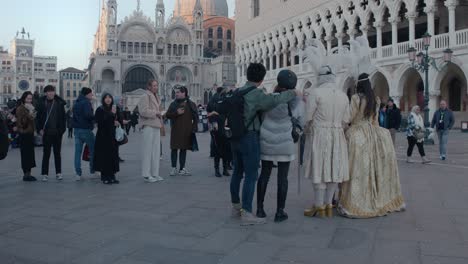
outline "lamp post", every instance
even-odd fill
[[[413,68],[424,73],[425,77],[424,92],[424,124],[426,129],[425,134],[425,140],[426,144],[434,144],[433,140],[429,138],[429,127],[430,129],[429,113],[430,109],[429,108],[429,71],[431,66],[438,71],[439,71],[449,63],[451,62],[453,51],[448,48],[443,52],[444,54],[443,59],[445,64],[441,68],[441,69],[437,66],[435,58],[429,56],[429,49],[431,41],[431,34],[425,33],[423,37],[424,52],[420,51],[418,54],[417,51],[413,46],[408,49],[408,56]]]

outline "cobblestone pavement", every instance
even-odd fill
[[[291,219],[281,224],[272,223],[276,199],[276,177],[272,177],[266,203],[268,223],[262,226],[241,227],[236,219],[230,219],[229,178],[215,178],[208,152],[208,134],[199,134],[201,152],[189,153],[187,166],[194,175],[190,177],[169,177],[168,138],[164,140],[165,154],[161,171],[166,180],[160,183],[145,184],[140,175],[139,134],[131,134],[130,143],[121,149],[121,155],[125,160],[118,175],[122,184],[109,186],[101,184],[97,178],[77,182],[73,181],[73,142],[65,138],[63,149],[64,182],[57,182],[51,176],[49,182],[25,183],[21,181],[19,151],[12,150],[6,160],[0,161],[0,263],[113,263],[117,264],[176,263],[262,263],[275,264],[298,263],[422,263],[427,264],[444,263],[468,264],[468,134],[453,132],[449,140],[449,160],[444,162],[438,160],[437,146],[427,146],[428,156],[435,162],[431,165],[404,163],[406,143],[403,133],[399,135],[397,151],[400,162],[401,181],[408,208],[406,212],[393,214],[386,217],[364,220],[353,220],[336,216],[331,219],[314,219],[302,217],[302,210],[311,204],[311,183],[301,178],[301,193],[298,194],[297,168],[290,168],[290,191],[286,207]],[[42,155],[38,148],[36,158],[39,165]]]

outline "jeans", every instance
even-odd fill
[[[449,130],[438,130],[437,133],[438,133],[439,141],[439,147],[440,155],[446,158],[447,152],[446,146],[448,141]]]
[[[142,159],[142,177],[151,177],[160,178],[159,167],[160,169],[160,149],[161,145],[160,138],[161,140],[160,133],[160,128],[156,128],[145,126],[143,129]]]
[[[258,173],[260,158],[260,151],[259,136],[257,132],[253,131],[250,131],[239,140],[232,141],[232,146],[234,169],[230,184],[231,200],[233,204],[240,204],[240,199],[239,195],[240,191],[240,185],[244,172],[245,174],[242,195],[242,207],[245,211],[252,212],[252,203],[255,191],[256,184],[258,177]]]
[[[417,145],[419,153],[420,153],[421,157],[425,157],[424,144],[424,142],[417,142],[417,139],[413,136],[409,137],[407,137],[408,142],[407,157],[411,157],[413,152],[414,146]]]
[[[284,209],[286,201],[288,189],[288,177],[290,165],[290,162],[278,162],[277,181],[277,209]],[[264,199],[267,189],[268,184],[271,174],[273,167],[273,161],[266,161],[262,160],[262,167],[259,180],[257,186],[257,208],[263,208]]]
[[[62,144],[62,137],[61,133],[56,135],[44,135],[43,138],[43,153],[42,166],[42,170],[41,174],[44,175],[48,175],[49,173],[49,161],[51,153],[52,148],[53,148],[54,158],[55,170],[56,174],[61,174],[62,172],[61,148]]]
[[[171,152],[171,162],[172,168],[176,168],[177,166],[177,161],[178,151],[180,151],[179,158],[180,167],[179,170],[183,170],[185,167],[186,160],[187,150],[182,150],[172,149]]]
[[[75,159],[74,163],[75,167],[75,171],[78,176],[82,175],[81,165],[81,161],[83,149],[83,144],[87,144],[90,152],[89,156],[90,160],[90,173],[93,174],[94,172],[94,153],[95,137],[92,130],[88,129],[84,129],[74,128],[75,144]]]

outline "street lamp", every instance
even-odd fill
[[[431,42],[431,38],[432,36],[428,33],[426,33],[422,36],[423,40],[424,52],[420,50],[419,54],[414,47],[410,47],[407,52],[409,60],[412,64],[412,67],[419,71],[423,72],[425,74],[424,97],[424,124],[426,128],[425,135],[425,140],[426,144],[434,144],[433,140],[429,138],[429,129],[430,125],[429,118],[429,71],[431,66],[438,71],[439,71],[450,63],[452,58],[453,52],[452,50],[448,48],[442,52],[444,53],[443,58],[444,64],[440,68],[437,66],[435,58],[429,56],[429,52],[428,52]]]

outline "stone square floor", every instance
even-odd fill
[[[160,174],[167,179],[161,183],[145,184],[140,175],[140,133],[130,134],[130,143],[121,148],[121,155],[125,160],[118,175],[122,184],[109,186],[101,184],[98,178],[87,178],[79,183],[73,180],[73,140],[63,139],[63,160],[64,182],[57,182],[53,176],[46,182],[25,183],[21,181],[19,150],[11,150],[7,159],[0,161],[0,264],[19,263],[58,263],[169,264],[254,263],[259,264],[320,263],[463,264],[468,263],[468,135],[453,131],[449,140],[449,159],[444,162],[438,160],[437,146],[426,146],[426,151],[434,163],[430,165],[405,163],[406,141],[402,132],[398,137],[397,151],[399,160],[401,182],[407,205],[407,211],[375,219],[353,220],[336,216],[331,219],[304,218],[303,209],[312,203],[311,182],[301,178],[301,193],[298,193],[297,166],[292,166],[290,174],[290,186],[286,209],[291,219],[279,225],[273,222],[276,200],[276,170],[272,176],[266,204],[268,223],[262,226],[240,227],[238,220],[230,218],[229,178],[214,178],[212,162],[209,156],[209,134],[198,134],[201,152],[188,154],[187,166],[194,176],[188,177],[169,177],[169,154],[168,137],[164,138],[164,158]],[[38,147],[36,155],[36,163],[41,164],[42,154]],[[36,168],[33,172],[36,177],[40,170]],[[419,156],[415,148],[415,160]]]

